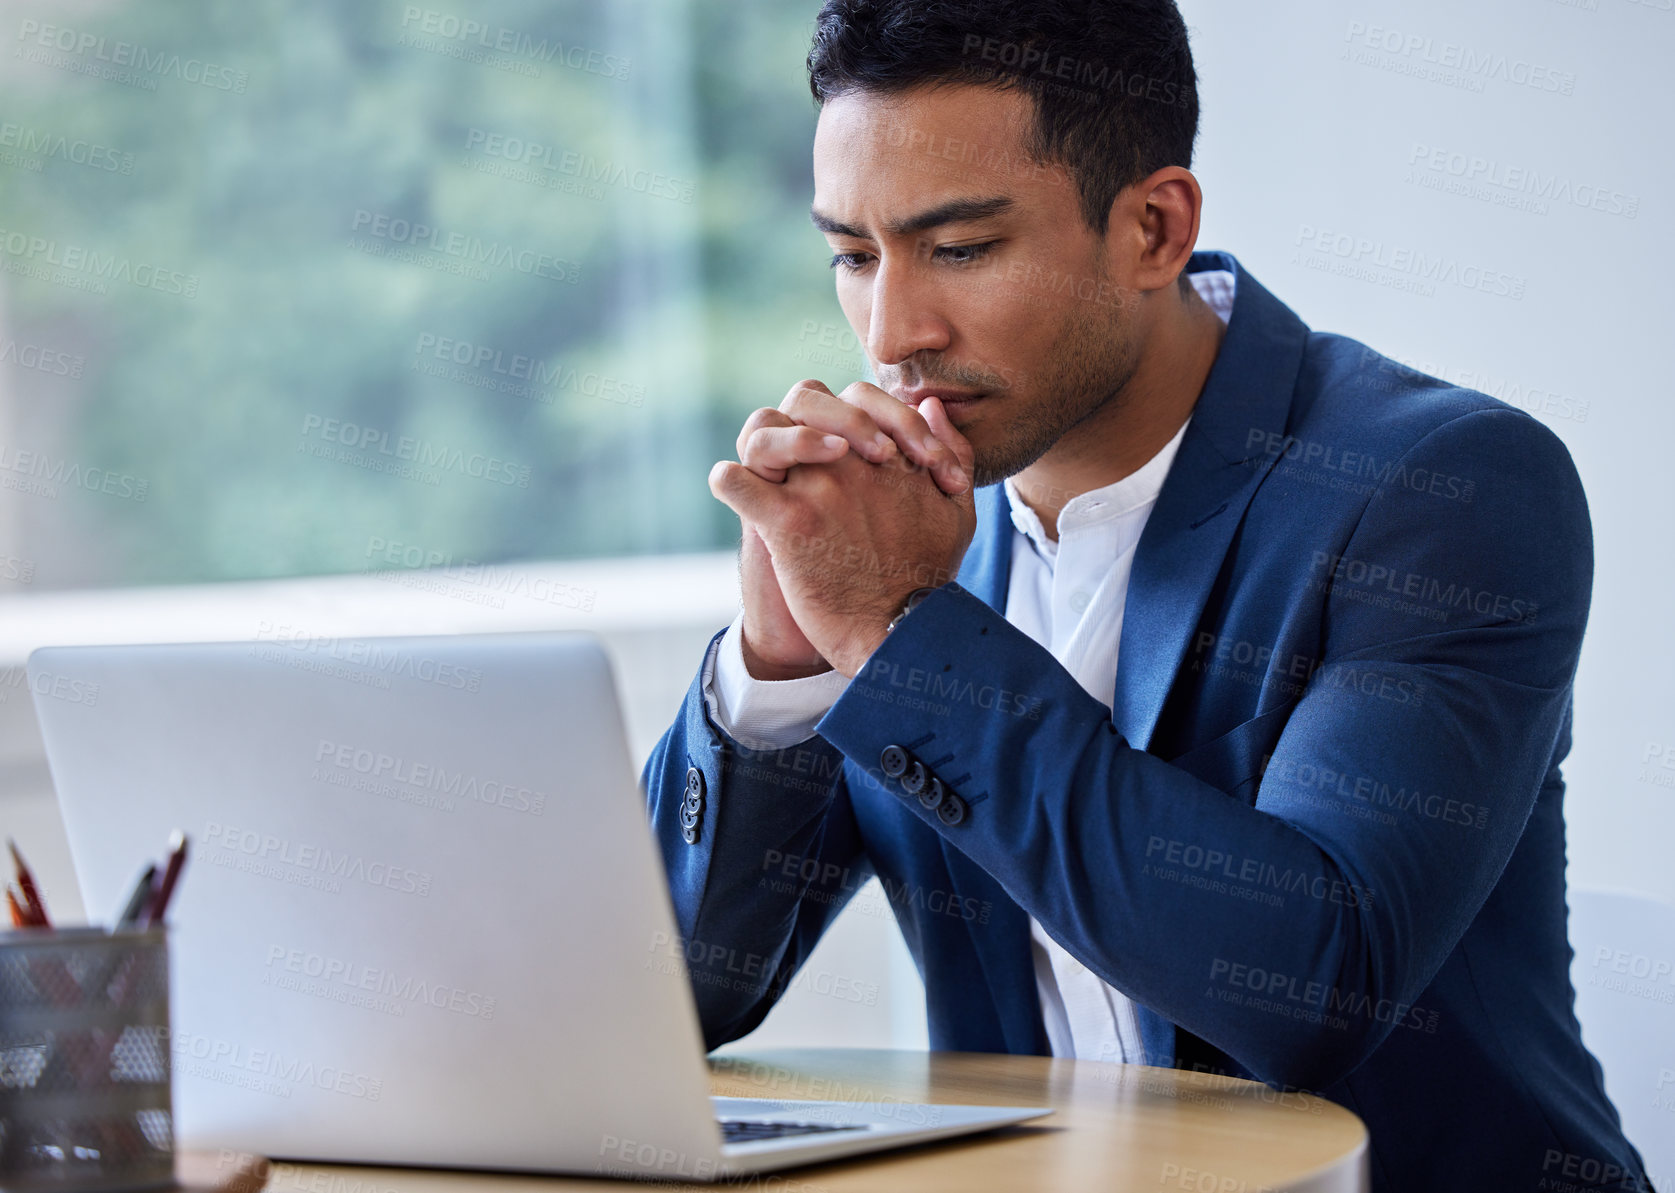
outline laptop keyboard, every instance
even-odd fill
[[[724,1143],[744,1143],[809,1134],[866,1130],[864,1125],[732,1119],[719,1119]]]

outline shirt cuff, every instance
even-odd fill
[[[742,653],[742,612],[711,648],[706,658],[703,676],[703,693],[712,722],[736,741],[750,749],[779,750],[814,737],[814,727],[846,689],[849,679],[835,669],[809,677],[776,681],[756,679],[750,675]]]

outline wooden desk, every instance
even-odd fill
[[[788,1193],[911,1190],[915,1193],[967,1193],[988,1189],[1015,1191],[1188,1191],[1192,1193],[1366,1193],[1366,1131],[1359,1118],[1339,1106],[1302,1094],[1282,1094],[1258,1084],[1172,1070],[1020,1056],[833,1049],[776,1049],[711,1059],[712,1093],[751,1097],[1053,1106],[1057,1112],[1049,1118],[983,1135],[743,1179],[754,1187]],[[255,1166],[241,1177],[208,1153],[181,1156],[181,1175],[188,1188],[236,1193],[327,1193],[336,1189],[372,1193],[509,1193],[562,1188],[623,1192],[637,1186],[617,1181],[435,1171],[290,1165]],[[659,1182],[657,1189],[725,1188]]]

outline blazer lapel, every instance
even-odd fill
[[[1113,704],[1113,720],[1132,747],[1146,749],[1193,632],[1248,503],[1279,457],[1267,447],[1286,424],[1309,329],[1226,253],[1194,253],[1190,270],[1228,269],[1236,274],[1235,302],[1224,339],[1177,454],[1137,547],[1126,599]]]
[[[977,524],[976,534],[956,577],[957,583],[1004,616],[1009,582],[1013,527],[1003,484],[998,483],[978,489],[974,496]]]

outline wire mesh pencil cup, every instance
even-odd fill
[[[88,1193],[173,1187],[174,1166],[169,1037],[169,972],[166,928],[106,932],[100,929],[24,930],[0,934],[0,1193]]]

